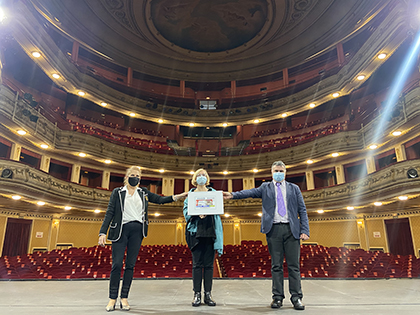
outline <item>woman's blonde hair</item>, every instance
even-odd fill
[[[124,179],[124,185],[127,186],[129,184],[128,181],[129,174],[133,171],[138,171],[141,177],[141,168],[138,166],[133,166],[129,167],[126,171],[126,173]]]
[[[207,186],[210,182],[210,178],[206,170],[202,168],[201,168],[197,170],[196,170],[192,177],[192,185],[196,187],[197,185],[196,179],[199,173],[203,171],[205,172],[205,175],[207,179],[207,184],[206,182]]]

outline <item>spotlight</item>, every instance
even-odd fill
[[[42,57],[41,56],[41,54],[39,52],[35,51],[33,53],[32,51],[32,56],[36,58]]]
[[[354,210],[354,207],[353,206],[349,206],[348,205],[347,210],[352,211],[350,210]]]
[[[382,53],[378,55],[377,58],[380,59],[385,59],[387,55],[388,54]]]
[[[382,202],[374,202],[374,205],[377,206],[381,206],[382,204]]]
[[[56,73],[52,74],[52,77],[56,79],[59,79],[60,77],[60,75]]]
[[[416,178],[418,177],[418,173],[416,169],[412,168],[408,170],[407,173],[407,177],[410,178]]]
[[[12,199],[16,200],[20,200],[22,197],[18,195],[14,195],[13,194]]]
[[[402,201],[404,201],[408,199],[408,196],[399,196],[398,199]]]
[[[19,130],[16,132],[20,135],[26,135],[26,131],[22,130]]]
[[[316,104],[312,103],[308,105],[310,106],[308,107],[312,108],[316,107]]]

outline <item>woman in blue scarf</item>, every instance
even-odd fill
[[[223,252],[223,229],[221,219],[219,215],[208,215],[192,216],[188,215],[188,198],[185,198],[183,211],[185,219],[187,223],[186,230],[186,241],[192,253],[192,260],[193,264],[192,271],[194,298],[192,302],[192,306],[196,307],[201,305],[201,288],[204,279],[204,303],[210,306],[215,306],[216,302],[212,298],[211,294],[213,277],[213,268],[215,252],[217,251],[220,256]],[[192,178],[192,184],[197,187],[190,190],[193,191],[214,191],[214,189],[206,186],[211,182],[208,173],[203,169],[198,169],[194,174]]]

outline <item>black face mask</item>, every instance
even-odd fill
[[[140,178],[136,177],[129,177],[128,180],[129,185],[134,187],[138,185],[140,181]]]

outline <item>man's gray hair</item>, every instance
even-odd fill
[[[272,164],[271,169],[272,169],[276,166],[281,166],[285,168],[286,170],[286,164],[285,166],[284,162],[280,161],[276,161]]]

